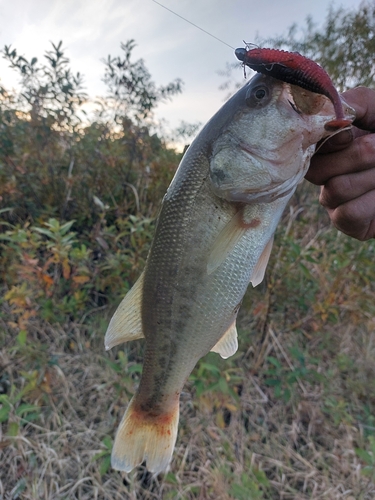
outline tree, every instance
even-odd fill
[[[334,83],[340,92],[359,85],[374,87],[375,65],[375,0],[360,3],[359,9],[347,9],[330,6],[325,23],[319,29],[310,16],[306,21],[305,26],[299,27],[296,23],[290,27],[286,35],[280,35],[267,39],[258,39],[256,44],[266,47],[273,47],[291,51],[296,51],[314,60],[324,67],[331,77]],[[225,70],[220,73],[228,79],[221,87],[226,90],[233,87],[238,88],[239,84],[233,82],[232,77],[233,68],[238,69],[238,63],[228,64]]]
[[[123,57],[119,56],[113,57],[109,55],[104,61],[105,67],[104,81],[107,85],[109,92],[109,97],[112,102],[116,121],[122,116],[130,117],[134,119],[138,122],[151,117],[155,108],[159,103],[169,99],[182,91],[182,81],[177,79],[164,86],[158,86],[152,81],[151,76],[144,63],[143,59],[140,59],[135,62],[131,61],[132,53],[136,45],[134,40],[130,40],[125,43],[121,43],[121,48],[123,51]]]
[[[72,149],[79,135],[81,106],[87,98],[82,89],[83,78],[79,73],[73,74],[69,66],[69,59],[65,57],[61,41],[57,44],[52,44],[52,50],[46,51],[45,56],[46,62],[39,62],[35,56],[29,60],[10,46],[5,46],[2,52],[4,58],[20,77],[20,90],[15,93],[6,92],[4,88],[0,89],[0,200],[13,208],[12,213],[18,217],[36,216],[49,210],[57,212],[57,207],[64,205],[66,186],[66,176],[73,161],[74,154]]]
[[[330,75],[338,90],[342,91],[360,85],[374,87],[375,65],[375,1],[361,3],[358,10],[330,7],[328,13],[326,21],[321,29],[317,28],[311,17],[307,19],[305,28],[299,29],[295,23],[290,27],[286,36],[279,36],[267,40],[267,44],[277,47],[299,52],[321,64]]]
[[[65,57],[62,48],[62,40],[56,45],[52,43],[52,50],[46,52],[44,56],[47,61],[47,64],[37,64],[38,60],[35,56],[29,61],[23,56],[17,54],[17,50],[9,46],[5,46],[2,52],[4,57],[9,63],[10,67],[19,72],[21,79],[21,91],[18,97],[18,107],[29,113],[32,120],[40,121],[49,127],[60,129],[69,128],[80,122],[78,111],[87,98],[82,89],[83,79],[79,72],[74,75],[69,67],[69,59]]]
[[[179,160],[179,155],[166,147],[162,137],[152,131],[148,120],[157,104],[181,91],[182,85],[180,79],[165,86],[156,86],[142,60],[132,62],[133,40],[121,45],[125,53],[124,58],[109,56],[105,63],[105,76],[110,96],[101,100],[103,113],[82,119],[82,104],[88,99],[82,89],[82,75],[71,72],[69,59],[65,57],[61,42],[52,45],[52,49],[45,53],[46,62],[39,62],[36,57],[28,59],[8,45],[2,51],[3,56],[20,76],[20,90],[12,94],[0,86],[0,210],[7,208],[6,217],[13,222],[18,221],[44,219],[51,216],[76,221],[76,229],[91,227],[102,214],[93,200],[101,200],[109,221],[124,214],[142,212],[152,215],[166,189]]]

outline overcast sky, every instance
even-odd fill
[[[178,77],[184,81],[184,92],[170,102],[159,107],[156,115],[167,120],[171,126],[177,126],[180,120],[205,123],[222,104],[226,93],[218,89],[225,79],[217,74],[229,62],[235,61],[233,50],[190,25],[150,0],[0,0],[0,48],[11,45],[28,58],[36,56],[40,61],[45,50],[49,49],[51,41],[56,43],[62,39],[73,70],[83,72],[86,90],[91,97],[105,94],[105,87],[102,81],[104,66],[100,59],[121,54],[120,43],[133,38],[137,44],[134,54],[135,59],[143,58],[156,84],[166,84]],[[257,36],[264,38],[284,33],[295,22],[302,27],[307,16],[311,15],[318,25],[324,23],[330,2],[323,0],[159,0],[166,6],[234,47],[243,47],[243,40],[254,42]],[[16,84],[15,74],[8,69],[4,60],[0,59],[0,79],[3,86],[10,88]],[[332,5],[357,8],[361,0],[336,0]],[[243,73],[239,67],[239,80]]]

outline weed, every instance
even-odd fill
[[[113,444],[111,439],[109,436],[105,436],[102,440],[102,444],[104,448],[104,450],[100,452],[93,456],[92,460],[95,461],[99,460],[100,461],[99,472],[101,476],[105,475],[108,471],[110,467],[110,463],[112,447]]]
[[[80,104],[84,97],[79,87],[80,79],[71,73],[61,45],[55,44],[46,65],[21,57],[9,47],[5,57],[22,73],[23,95],[17,96],[0,89],[0,466],[0,498],[89,500],[160,499],[206,500],[351,498],[370,500],[375,496],[375,392],[374,388],[375,330],[375,243],[359,243],[329,228],[324,211],[318,206],[316,189],[306,184],[300,186],[276,234],[275,245],[264,285],[247,291],[238,319],[241,345],[237,354],[225,362],[214,352],[201,359],[185,387],[194,394],[194,404],[186,393],[181,399],[181,424],[171,467],[166,475],[152,478],[142,466],[129,475],[110,469],[111,442],[125,407],[136,389],[141,372],[142,342],[134,342],[104,354],[103,335],[112,312],[140,274],[150,248],[158,207],[180,158],[136,113],[149,113],[147,102],[138,101],[132,116],[106,116],[106,102],[94,121],[84,127],[80,121]],[[153,86],[142,65],[111,57],[106,65],[114,94],[123,76],[140,67],[150,85],[148,99],[163,90]],[[131,42],[123,47],[130,59]],[[56,72],[50,72],[50,63],[57,64]]]
[[[355,448],[355,453],[361,460],[365,465],[361,470],[361,473],[372,481],[375,481],[375,436],[368,436],[368,451],[364,449],[360,448]]]

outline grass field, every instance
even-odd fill
[[[65,280],[72,279],[74,303],[60,295],[59,302],[53,302],[53,275],[47,255],[40,252],[41,238],[49,238],[47,233],[39,232],[39,239],[27,228],[12,229],[4,243],[3,254],[18,237],[24,258],[11,263],[10,254],[2,260],[4,274],[12,274],[15,285],[4,284],[1,303],[0,330],[0,494],[1,500],[20,499],[166,499],[228,500],[269,499],[295,500],[322,499],[372,500],[375,492],[375,241],[360,243],[341,234],[331,227],[323,209],[317,204],[317,191],[305,182],[299,189],[279,228],[265,282],[255,289],[248,289],[237,321],[241,346],[235,356],[225,361],[211,353],[200,361],[187,383],[181,399],[181,416],[177,445],[168,474],[152,477],[142,466],[130,474],[112,471],[109,460],[114,434],[125,407],[138,384],[142,360],[142,341],[120,346],[107,353],[104,349],[103,339],[106,326],[120,298],[82,310],[79,306],[80,294],[93,280],[82,255],[78,264],[69,268],[63,260],[59,263]],[[143,266],[147,244],[138,256],[137,248],[144,225],[134,232],[132,255],[137,255],[128,273],[133,282]],[[76,249],[69,226],[63,234],[70,249]],[[37,278],[31,269],[49,270]],[[114,274],[119,261],[113,260],[109,270]],[[53,303],[60,315],[52,315]]]

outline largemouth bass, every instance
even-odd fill
[[[307,170],[317,142],[331,133],[324,126],[335,118],[332,104],[327,98],[259,73],[238,91],[212,118],[189,147],[164,197],[153,241],[144,271],[117,309],[109,325],[105,340],[106,350],[124,342],[144,337],[146,342],[143,370],[139,388],[131,401],[119,426],[112,451],[112,467],[128,472],[144,461],[151,472],[158,473],[165,470],[170,462],[176,440],[179,414],[179,396],[187,378],[200,358],[210,351],[218,352],[225,359],[237,351],[236,316],[249,283],[255,286],[262,281],[271,251],[275,229],[286,205]],[[352,120],[351,110],[344,110],[345,116]]]

